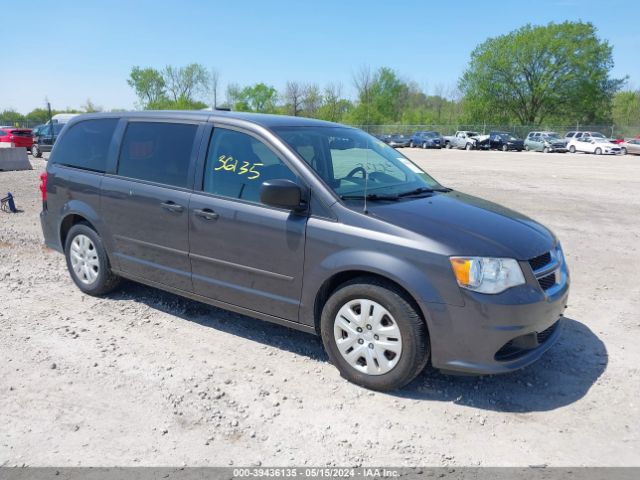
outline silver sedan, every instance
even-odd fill
[[[621,147],[621,154],[628,154],[626,153],[640,155],[640,139],[631,139],[627,140],[618,145]]]

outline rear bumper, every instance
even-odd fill
[[[60,242],[56,227],[54,224],[52,217],[46,209],[43,209],[40,214],[40,219],[44,240],[46,246],[55,250],[62,253],[63,249]]]
[[[567,303],[569,287],[568,274],[565,283],[548,295],[540,289],[528,284],[508,290],[498,295],[485,295],[464,291],[465,306],[461,307],[439,304],[424,305],[430,316],[429,326],[432,352],[430,357],[435,368],[445,371],[466,374],[492,374],[505,373],[522,368],[538,360],[555,342],[562,332],[561,318]]]

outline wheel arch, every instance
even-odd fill
[[[324,281],[316,293],[313,306],[313,313],[314,327],[317,333],[320,334],[320,325],[323,307],[329,297],[343,285],[352,280],[361,277],[366,277],[378,280],[391,285],[397,289],[420,315],[424,322],[428,333],[430,330],[429,326],[430,320],[430,316],[429,312],[421,307],[421,303],[417,301],[416,295],[398,281],[390,276],[378,272],[357,268],[339,271],[334,273]]]

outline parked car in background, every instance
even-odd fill
[[[4,127],[0,129],[0,142],[11,144],[16,147],[23,147],[30,151],[32,150],[33,141],[32,130],[26,128]]]
[[[632,154],[640,155],[640,137],[635,139],[625,140],[624,142],[618,145],[621,149],[621,153],[626,155],[627,153]]]
[[[38,134],[33,139],[33,145],[31,149],[32,155],[37,158],[41,157],[43,152],[51,152],[52,149],[57,137],[64,127],[65,123],[54,123],[52,124],[46,124],[43,129],[38,130]]]
[[[410,139],[409,147],[420,147],[424,149],[429,148],[442,148],[444,142],[442,137],[440,133],[433,131],[418,131],[413,134]]]
[[[621,154],[621,147],[610,142],[605,138],[583,136],[583,137],[571,140],[568,145],[570,153],[580,152],[599,154]]]
[[[512,150],[521,151],[524,149],[524,140],[515,136],[508,132],[503,132],[495,131],[489,133],[489,141],[488,139],[490,149],[498,149],[504,151]]]
[[[564,138],[568,141],[573,139],[586,138],[600,138],[607,139],[607,137],[600,132],[584,131],[572,131],[567,133]]]
[[[389,136],[388,140],[385,143],[394,148],[401,148],[410,146],[410,137],[406,135],[398,134],[397,133]]]
[[[482,142],[490,137],[487,135],[481,135],[480,133],[473,131],[458,131],[452,136],[443,136],[445,148],[456,148],[470,150],[475,149],[477,142]]]
[[[530,151],[541,151],[545,153],[554,152],[560,152],[562,153],[567,152],[567,142],[557,132],[543,131],[537,132],[530,132],[527,136],[524,142],[524,149]]]

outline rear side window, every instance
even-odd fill
[[[105,172],[109,148],[113,133],[119,120],[118,118],[109,118],[107,119],[99,119],[87,120],[74,124],[56,144],[51,160],[53,163],[99,172]]]
[[[117,173],[121,176],[185,188],[190,186],[189,179],[190,161],[197,129],[197,125],[189,124],[143,122],[132,122],[127,127],[121,149]]]

